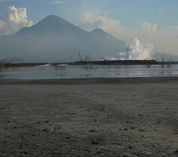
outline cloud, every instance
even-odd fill
[[[178,25],[172,25],[174,26],[170,26],[167,31],[168,31],[168,33],[172,36],[177,38],[178,36]]]
[[[172,25],[174,26],[170,26],[169,28],[171,31],[175,31],[178,32],[178,26],[176,25]]]
[[[63,1],[51,1],[53,2],[50,2],[48,3],[53,5],[56,4],[65,4],[65,2]]]
[[[107,16],[102,16],[101,17],[100,12],[93,13],[89,12],[82,14],[80,18],[81,22],[81,23],[78,25],[82,28],[86,30],[90,31],[97,28],[100,28],[109,33],[115,36],[119,35],[121,31],[121,27],[120,26],[121,22],[117,20],[114,20],[110,18]]]
[[[0,29],[2,29],[6,27],[6,23],[5,22],[0,20]]]
[[[96,28],[100,28],[117,38],[121,40],[128,41],[135,41],[136,45],[140,45],[136,41],[135,39],[139,39],[137,41],[142,41],[145,43],[152,43],[154,46],[155,52],[159,52],[171,54],[178,54],[177,50],[178,48],[178,25],[171,26],[158,28],[158,27],[157,23],[153,24],[148,21],[144,20],[140,23],[136,25],[136,23],[132,25],[134,25],[134,27],[125,27],[121,25],[121,21],[113,19],[108,16],[104,16],[104,13],[102,13],[98,11],[99,12],[89,12],[83,13],[80,17],[80,22],[78,26],[86,30],[91,31],[91,30]]]
[[[11,6],[9,7],[8,7],[6,11],[0,16],[0,35],[11,35],[15,33],[20,29],[24,27],[29,27],[33,25],[35,23],[32,21],[28,21],[27,16],[27,9],[25,8],[16,8],[15,6]]]
[[[141,23],[140,24],[141,28],[137,27],[137,28],[122,27],[121,22],[122,21],[116,20],[115,20],[107,16],[102,16],[100,11],[94,13],[93,12],[89,12],[83,13],[80,17],[80,24],[78,24],[78,26],[88,31],[90,31],[97,28],[100,28],[117,38],[119,39],[126,40],[131,40],[139,37],[145,35],[143,36],[147,36],[149,38],[157,33],[157,26],[156,24],[152,24],[148,22],[144,21]]]
[[[141,24],[142,27],[149,33],[151,33],[156,34],[157,30],[157,25],[156,24],[152,24],[148,22],[143,21]]]

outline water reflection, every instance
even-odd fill
[[[175,65],[171,67],[172,68],[168,67],[161,68],[161,66],[158,66],[154,65],[150,67],[144,66],[146,65],[140,66],[142,65],[128,66],[124,65],[124,66],[120,65],[106,66],[101,66],[97,65],[95,66],[91,66],[94,68],[87,68],[87,69],[82,66],[78,65],[72,66],[67,66],[66,68],[56,67],[48,65],[49,66],[42,66],[14,68],[10,68],[5,71],[0,71],[0,79],[9,79],[13,78],[20,79],[45,79],[76,78],[88,78],[105,77],[103,78],[110,77],[142,77],[163,76],[178,76],[178,66],[176,65]]]
[[[0,74],[0,78],[2,79],[3,78],[3,74]]]

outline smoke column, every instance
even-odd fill
[[[133,41],[126,43],[125,48],[125,52],[120,52],[119,55],[119,60],[139,60],[152,59],[152,58],[154,54],[153,48],[154,49],[153,45],[149,43],[145,44],[141,43],[140,40],[136,39],[133,40]]]

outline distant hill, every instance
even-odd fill
[[[4,58],[0,60],[1,61],[6,62],[19,63],[24,63],[25,61],[23,59],[19,58]]]
[[[83,58],[87,55],[90,55],[96,60],[100,58],[111,57],[117,57],[119,52],[123,52],[125,48],[125,42],[117,39],[100,29],[96,29],[91,32],[88,32],[74,25],[59,17],[54,15],[51,15],[29,28],[23,28],[14,35],[12,36],[6,36],[0,37],[0,58],[20,58],[28,62],[61,62],[65,61],[74,60],[74,61],[79,60],[78,50],[80,51]]]

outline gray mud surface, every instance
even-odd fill
[[[148,78],[146,79],[132,79],[124,81],[121,79],[101,81],[97,80],[78,82],[60,83],[49,81],[29,81],[20,81],[0,80],[0,157],[92,157],[160,157],[178,157],[178,82],[176,78],[158,79]]]

